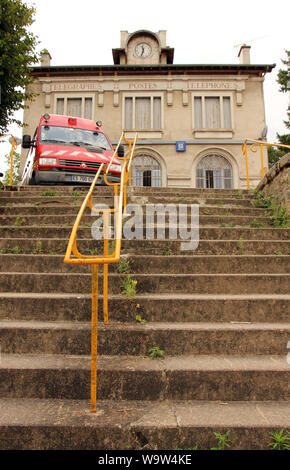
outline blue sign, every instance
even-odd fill
[[[186,141],[176,141],[176,151],[179,152],[185,152],[186,150]]]

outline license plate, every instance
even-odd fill
[[[71,175],[70,177],[70,181],[75,182],[92,183],[92,182],[94,179],[94,177],[92,176],[83,176]]]

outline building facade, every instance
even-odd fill
[[[33,102],[27,103],[29,107],[24,114],[24,120],[28,125],[24,133],[33,134],[42,113],[62,114],[102,121],[104,130],[114,144],[118,140],[123,130],[129,139],[138,131],[138,143],[136,149],[132,176],[134,185],[183,187],[246,188],[246,169],[241,147],[245,138],[260,139],[266,127],[263,88],[264,77],[275,65],[250,65],[250,46],[242,45],[239,54],[239,63],[232,65],[200,65],[196,64],[174,65],[174,49],[166,45],[166,31],[152,32],[143,30],[132,33],[121,31],[120,47],[112,50],[114,64],[103,66],[53,66],[48,52],[43,52],[41,65],[32,69],[34,80],[29,89],[38,95]],[[256,186],[261,177],[261,165],[258,154],[249,152],[249,170],[251,186]],[[265,150],[264,166],[267,170],[267,155]],[[22,168],[26,157],[25,151],[22,156]]]

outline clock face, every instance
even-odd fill
[[[141,43],[137,45],[135,49],[135,52],[138,57],[145,58],[150,56],[152,51],[150,45],[146,43]]]

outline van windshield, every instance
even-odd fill
[[[40,144],[51,143],[58,143],[62,145],[72,145],[90,147],[99,147],[105,150],[112,151],[112,148],[108,140],[104,134],[100,132],[68,127],[49,126],[45,125],[40,128]]]

